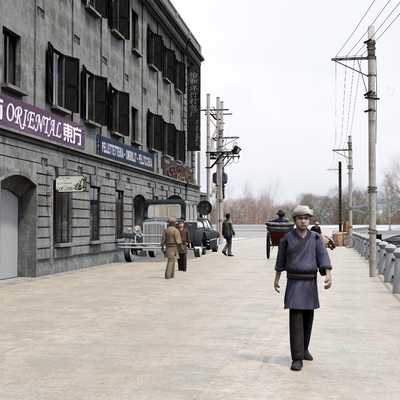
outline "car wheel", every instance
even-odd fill
[[[150,257],[156,257],[156,251],[148,251],[149,258]]]
[[[137,251],[132,249],[133,248],[125,248],[124,251],[124,257],[127,263],[128,262],[133,262],[137,253]],[[133,238],[125,238],[124,243],[133,243],[135,242]]]

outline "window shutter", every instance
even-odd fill
[[[110,28],[113,29],[114,27],[114,4],[115,0],[108,0],[108,23]]]
[[[119,0],[119,31],[125,38],[125,39],[129,40],[130,36],[129,15],[129,0]]]
[[[119,92],[119,132],[125,136],[129,136],[129,93],[121,92]]]
[[[147,29],[147,60],[148,64],[152,64],[153,62],[153,47],[154,43],[153,38],[153,33],[149,27]]]
[[[153,34],[154,48],[154,64],[160,72],[163,68],[163,41],[162,36],[155,34]]]
[[[175,127],[173,124],[165,123],[165,127],[166,145],[166,154],[172,157],[176,157],[176,150],[175,131]]]
[[[108,127],[111,131],[115,131],[114,120],[114,107],[116,106],[114,103],[114,92],[115,90],[111,84],[110,82],[109,86],[108,97]]]
[[[186,146],[185,139],[185,131],[178,131],[179,140],[178,138],[179,144],[179,154],[178,156],[179,160],[183,162],[184,164],[186,161],[185,153],[186,155],[185,148],[185,144]]]
[[[159,151],[163,151],[163,121],[162,116],[158,115],[154,115],[154,149],[158,150]]]
[[[49,41],[48,44],[48,48],[46,58],[46,99],[50,104],[54,104],[53,93],[54,76],[53,67],[53,61],[54,49],[51,43]]]
[[[107,125],[107,78],[99,76],[95,76],[95,122],[96,122],[104,126]]]
[[[107,18],[108,16],[108,0],[97,0],[96,3],[96,10],[101,14],[103,18]]]
[[[88,117],[86,107],[86,98],[88,94],[87,95],[86,89],[87,91],[86,83],[86,79],[87,71],[85,65],[82,66],[81,79],[81,114],[83,118],[88,119]]]
[[[154,114],[151,113],[149,109],[148,111],[147,118],[147,125],[146,129],[147,137],[147,143],[148,149],[153,149],[154,147]]]
[[[65,56],[65,108],[75,113],[79,113],[79,59],[67,56]]]
[[[162,75],[172,82],[175,82],[175,75],[174,77],[175,71],[175,52],[172,50],[165,48],[164,49],[164,61],[163,72],[165,73]]]
[[[185,70],[185,65],[183,62],[179,62],[179,89],[182,93],[186,93],[186,87]]]

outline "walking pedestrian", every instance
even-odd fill
[[[168,260],[165,272],[165,279],[174,278],[175,266],[175,257],[179,258],[179,254],[177,248],[182,242],[181,237],[178,230],[175,226],[176,222],[176,218],[172,217],[168,219],[169,227],[164,230],[161,243],[161,250],[165,253],[164,257],[169,259]]]
[[[280,240],[275,268],[276,272],[274,284],[275,290],[279,293],[279,281],[282,271],[287,271],[287,283],[284,304],[284,308],[289,310],[290,345],[292,360],[291,370],[300,371],[303,365],[303,360],[313,360],[309,348],[314,315],[314,310],[320,307],[318,296],[317,281],[317,272],[326,277],[324,288],[329,289],[332,284],[331,271],[332,267],[322,236],[307,229],[313,212],[308,206],[297,205],[292,212],[296,228]]]
[[[185,228],[184,227],[184,221],[179,219],[178,224],[178,228],[181,238],[182,242],[178,247],[179,258],[178,261],[178,270],[183,271],[187,271],[187,246],[192,247],[191,242],[189,231]]]
[[[230,218],[230,213],[226,213],[226,220],[223,222],[222,227],[222,235],[225,239],[226,240],[226,244],[222,252],[225,256],[233,256],[232,251],[232,237],[235,237],[235,232],[233,226],[233,224]],[[226,252],[228,249],[228,255]]]

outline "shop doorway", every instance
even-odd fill
[[[2,188],[1,191],[0,214],[0,279],[12,278],[18,276],[18,206],[19,200],[17,196],[10,191]]]

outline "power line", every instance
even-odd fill
[[[359,43],[359,42],[363,41],[365,36],[368,32],[368,28],[367,31],[363,33],[362,37],[359,39],[353,47],[348,53],[348,55],[350,54]],[[392,0],[388,0],[388,1],[384,7],[383,8],[378,15],[370,25],[373,25],[375,22],[386,8],[391,1]],[[355,53],[358,54],[358,53],[359,52]]]
[[[360,21],[357,25],[355,29],[354,29],[352,33],[344,44],[341,48],[337,53],[338,56],[339,54],[349,41],[352,37],[369,11],[375,2],[377,0],[373,0],[373,1],[369,7]]]

